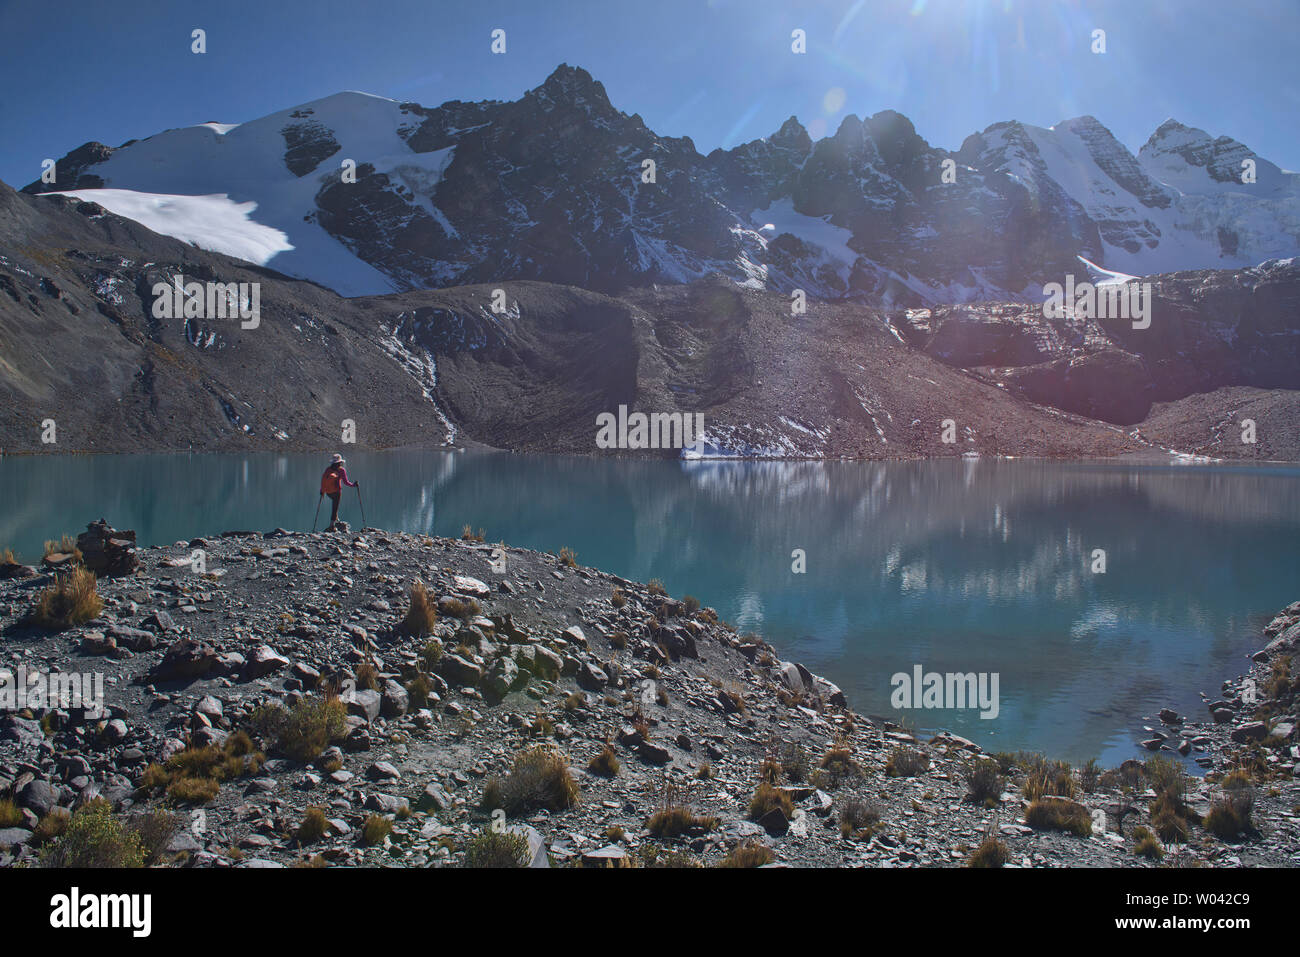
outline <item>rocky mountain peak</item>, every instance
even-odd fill
[[[805,153],[811,149],[812,141],[807,131],[797,118],[791,115],[776,132],[769,137],[769,142],[776,147],[796,150]]]
[[[541,85],[528,92],[525,96],[533,98],[543,103],[584,108],[589,112],[615,112],[602,83],[594,79],[586,69],[561,63]]]

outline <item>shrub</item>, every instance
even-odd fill
[[[434,639],[427,642],[421,653],[421,657],[427,670],[433,670],[443,655],[444,649],[441,640]]]
[[[700,609],[701,605],[698,599],[693,596],[688,594],[682,600],[685,612],[689,616],[694,616]]]
[[[27,622],[41,628],[52,631],[61,631],[98,617],[104,607],[96,589],[96,575],[83,567],[77,567],[69,571],[56,574],[54,583],[42,590],[27,617]]]
[[[335,696],[309,696],[298,700],[290,710],[276,705],[259,707],[250,718],[250,725],[255,733],[269,741],[274,749],[302,763],[309,763],[319,756],[330,744],[344,736],[346,728],[346,710],[341,701]]]
[[[759,779],[770,784],[775,785],[779,783],[783,774],[782,766],[774,758],[768,757],[760,761],[759,772]]]
[[[223,781],[255,773],[260,769],[264,755],[254,751],[251,739],[243,731],[230,735],[223,746],[210,745],[202,748],[187,748],[169,758],[164,766],[150,764],[142,775],[138,786],[145,791],[165,786],[168,797],[177,802],[203,804],[215,798]]]
[[[155,810],[133,815],[128,822],[128,827],[138,838],[145,853],[144,865],[153,865],[160,862],[178,826],[178,817],[162,810]]]
[[[1010,852],[1004,843],[992,835],[987,835],[968,861],[967,866],[971,868],[995,868],[1004,866],[1010,858]]]
[[[323,808],[312,806],[306,809],[304,816],[296,832],[295,837],[300,844],[308,844],[319,840],[325,836],[329,826]]]
[[[1025,821],[1031,828],[1055,830],[1073,834],[1080,837],[1088,837],[1092,831],[1091,817],[1083,806],[1071,800],[1054,797],[1044,797],[1033,801],[1026,810]]]
[[[606,743],[598,754],[592,758],[588,766],[588,772],[597,775],[609,778],[616,776],[620,769],[620,763],[614,749],[610,744]]]
[[[769,847],[756,841],[748,841],[734,847],[718,866],[724,868],[756,868],[772,863],[776,858],[775,852]]]
[[[432,685],[429,679],[423,674],[418,674],[406,684],[411,707],[416,709],[425,707],[428,703],[429,695],[432,690]]]
[[[565,546],[561,548],[559,555],[560,565],[567,567],[576,567],[576,553],[570,547]]]
[[[392,823],[386,818],[380,815],[371,813],[366,819],[362,827],[362,841],[369,846],[376,846],[382,844],[392,831]]]
[[[838,815],[838,820],[842,837],[847,839],[851,837],[870,837],[881,826],[881,814],[878,808],[860,799],[847,800]]]
[[[779,748],[778,759],[782,769],[788,780],[794,783],[802,783],[808,779],[810,767],[808,753],[804,747],[794,742],[786,742]]]
[[[1252,829],[1252,817],[1255,795],[1248,775],[1243,771],[1234,771],[1220,782],[1221,795],[1213,801],[1204,822],[1205,828],[1223,840],[1231,840]]]
[[[1191,833],[1187,819],[1180,813],[1169,799],[1162,797],[1153,802],[1151,809],[1151,825],[1164,843],[1186,843]]]
[[[1188,785],[1187,776],[1181,764],[1163,755],[1154,755],[1144,763],[1143,768],[1145,775],[1158,795],[1166,794],[1181,804],[1185,799]]]
[[[653,577],[646,587],[649,594],[657,596],[666,596],[666,590],[661,580]]]
[[[480,801],[480,808],[489,811],[505,807],[504,791],[500,779],[495,776],[488,778],[485,782]]]
[[[616,609],[621,609],[628,603],[625,594],[621,589],[616,587],[613,590],[611,597],[611,604]]]
[[[437,621],[437,612],[426,587],[421,580],[417,580],[410,586],[408,610],[399,629],[405,634],[417,638],[431,634]]]
[[[542,808],[554,811],[563,810],[576,804],[578,799],[578,788],[569,771],[567,759],[558,751],[542,744],[531,748],[516,756],[512,769],[501,788],[506,811],[513,816],[526,811]]]
[[[469,868],[526,868],[530,862],[529,842],[523,835],[508,831],[487,830],[476,837],[468,844],[465,866]]]
[[[484,543],[485,537],[485,531],[481,527],[476,534],[470,524],[464,524],[460,537],[463,541]]]
[[[1081,787],[1086,792],[1091,794],[1096,788],[1102,772],[1096,758],[1090,758],[1079,770],[1079,776]]]
[[[1001,775],[998,761],[981,758],[966,768],[966,779],[969,790],[968,798],[975,803],[992,808],[998,804],[1005,785],[1005,778]]]
[[[891,752],[886,765],[886,773],[892,777],[911,777],[919,775],[928,769],[930,762],[928,756],[913,748],[899,746],[894,748]]]
[[[774,809],[780,809],[788,820],[792,818],[794,811],[793,802],[789,794],[763,781],[758,787],[750,803],[749,814],[750,819],[757,821]]]
[[[1147,827],[1139,826],[1134,829],[1133,835],[1134,843],[1134,854],[1140,856],[1155,860],[1163,859],[1164,851],[1157,837]]]
[[[124,827],[112,814],[111,805],[103,799],[95,799],[73,813],[62,835],[40,851],[43,866],[57,868],[134,868],[142,866],[146,852],[137,834]]]

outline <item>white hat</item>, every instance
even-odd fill
[[[331,464],[344,464],[345,462],[344,458],[340,454],[336,453],[332,455],[332,460]]]

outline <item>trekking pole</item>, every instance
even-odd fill
[[[312,531],[315,532],[318,519],[321,502],[323,501],[323,494],[322,492],[318,498],[318,503],[315,515],[313,521],[313,526]]]
[[[356,486],[356,490],[358,497],[358,501],[363,523],[363,530],[367,525],[363,504],[358,482]]]

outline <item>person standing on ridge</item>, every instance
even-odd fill
[[[337,522],[342,485],[357,488],[359,483],[349,480],[345,467],[345,461],[340,454],[335,453],[330,464],[323,473],[321,480],[320,493],[330,497],[332,502],[332,508],[330,524],[326,531],[333,530]]]

